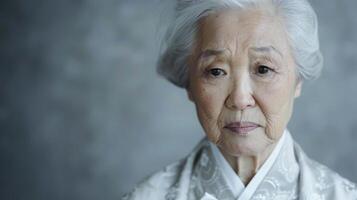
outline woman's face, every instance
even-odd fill
[[[215,143],[224,151],[232,156],[247,155],[256,155],[263,152],[269,146],[276,143],[282,134],[292,114],[294,98],[299,96],[302,84],[298,80],[292,55],[282,23],[279,18],[259,9],[252,9],[243,11],[229,10],[208,15],[200,21],[194,53],[190,59],[188,96],[195,104],[199,120],[210,140]]]

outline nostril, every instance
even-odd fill
[[[243,95],[232,95],[232,94],[228,96],[225,102],[226,107],[227,107],[234,110],[243,110],[249,107],[254,107],[255,103],[255,101],[252,95],[248,93]]]

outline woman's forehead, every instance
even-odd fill
[[[288,46],[288,41],[285,34],[284,27],[278,18],[278,16],[274,16],[261,10],[249,10],[245,11],[239,10],[229,10],[227,11],[223,11],[209,15],[203,19],[199,25],[199,30],[198,34],[200,50],[211,49],[228,49],[232,51],[236,49],[244,49],[247,51],[253,49],[263,49],[265,50],[270,49],[279,52],[282,56]]]
[[[203,59],[208,58],[212,56],[224,57],[228,57],[232,56],[232,51],[231,53],[230,49],[223,48],[219,49],[215,49],[205,48],[198,52],[198,57],[199,59]],[[269,46],[252,46],[248,48],[248,53],[253,54],[266,54],[281,57],[279,58],[284,58],[284,56],[282,52],[281,52],[273,46],[271,45],[267,45]]]

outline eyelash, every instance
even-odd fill
[[[218,78],[218,77],[227,75],[227,74],[223,69],[219,68],[211,68],[206,70],[205,71],[206,75],[207,75],[214,78]],[[212,72],[214,71],[219,72],[224,74],[222,75],[223,74],[217,75],[213,75]]]
[[[273,68],[266,66],[268,65],[258,64],[256,68],[254,73],[257,75],[262,77],[263,76],[267,76],[269,72],[276,72]],[[262,74],[263,73],[259,73],[259,69],[263,69],[262,68],[269,70],[267,72]]]
[[[260,64],[258,63],[255,68],[254,70],[254,74],[258,75],[256,76],[264,77],[268,76],[272,72],[276,73],[276,71],[272,68],[266,65]],[[211,69],[206,69],[205,72],[206,76],[210,76],[212,78],[219,78],[219,77],[227,75],[227,72],[224,70],[220,68],[209,68]],[[260,73],[259,72],[260,67],[262,67],[268,70],[267,72],[262,74]],[[220,72],[220,74],[218,75],[213,75],[213,72]]]

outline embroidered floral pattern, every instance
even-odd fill
[[[295,199],[306,200],[328,200],[332,199],[357,200],[357,188],[355,184],[348,181],[326,167],[308,158],[297,144],[293,140],[289,134],[274,164],[262,181],[251,198],[251,200],[291,200]],[[122,200],[140,200],[144,199],[167,200],[230,200],[235,199],[213,156],[206,139],[202,141],[188,157],[181,162],[171,165],[160,172],[156,173],[140,184],[130,193],[122,197]]]

